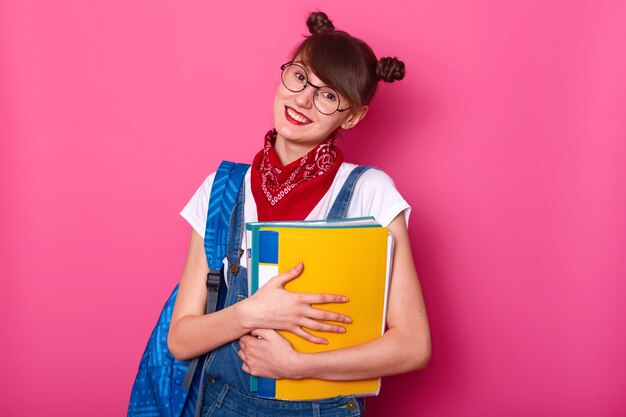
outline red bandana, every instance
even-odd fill
[[[276,130],[271,130],[266,134],[264,148],[255,157],[252,165],[251,186],[253,195],[257,206],[258,220],[263,221],[292,220],[304,220],[329,189],[340,166],[343,161],[343,156],[340,150],[333,144],[334,138],[328,139],[300,158],[285,166],[281,164],[280,160],[273,147],[276,137]]]

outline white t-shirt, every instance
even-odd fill
[[[347,218],[373,216],[377,222],[383,226],[387,226],[399,213],[404,212],[404,216],[407,226],[411,208],[397,190],[391,178],[381,170],[371,169],[363,173],[357,182],[347,212]],[[206,219],[211,190],[215,173],[211,173],[204,181],[180,213],[200,236],[204,237],[206,224]],[[328,191],[309,214],[305,220],[321,220],[326,218],[338,194],[349,175],[357,165],[344,162],[340,167]],[[258,221],[256,204],[251,189],[251,169],[248,169],[244,179],[245,183],[245,191],[244,218],[246,223]],[[241,249],[247,250],[244,231],[242,238]],[[241,266],[247,266],[247,261],[244,255],[241,260]]]

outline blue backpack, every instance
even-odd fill
[[[192,360],[180,361],[175,359],[167,347],[167,339],[173,310],[179,286],[177,285],[166,302],[145,348],[132,389],[127,417],[193,417],[201,404],[197,404],[198,393],[201,388],[201,368],[197,363],[203,363],[206,354]],[[222,263],[225,256],[228,241],[230,217],[239,192],[243,192],[242,182],[249,165],[223,161],[217,170],[211,191],[204,242],[205,250],[210,271],[207,278],[207,297],[206,314],[211,313],[222,307],[225,294],[223,285]]]

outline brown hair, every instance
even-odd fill
[[[392,82],[403,79],[405,74],[403,62],[394,57],[385,57],[378,60],[370,47],[362,40],[352,36],[346,32],[335,30],[334,26],[326,14],[322,12],[315,12],[310,14],[307,20],[307,25],[311,34],[295,48],[292,54],[292,60],[299,58],[327,85],[332,87],[349,100],[351,106],[359,107],[369,103],[375,94],[378,81]]]

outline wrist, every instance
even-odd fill
[[[291,354],[289,360],[288,371],[289,375],[285,377],[291,379],[302,379],[308,377],[308,362],[310,358],[311,354],[301,353],[294,350],[292,356]]]
[[[250,313],[249,299],[245,299],[239,302],[238,302],[233,305],[234,310],[237,321],[240,327],[247,332],[254,330],[255,328],[252,322],[252,316]]]

